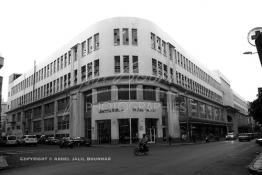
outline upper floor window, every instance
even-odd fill
[[[137,29],[132,29],[132,45],[137,45],[138,41],[137,40]]]
[[[167,65],[163,64],[164,66],[163,65],[164,69],[164,78],[167,79],[168,77],[167,69]]]
[[[124,73],[129,73],[129,56],[127,55],[126,54],[123,58],[123,63]]]
[[[61,63],[60,66],[61,64],[61,69],[63,69],[63,56],[61,56]]]
[[[161,51],[161,41],[160,37],[157,37],[157,49],[160,53]]]
[[[138,56],[132,56],[132,60],[133,64],[132,62],[133,66],[133,73],[139,73],[138,62]]]
[[[157,76],[157,63],[156,59],[152,58],[152,71],[153,75]]]
[[[86,77],[86,65],[85,65],[81,67],[81,80],[84,81],[85,81]]]
[[[99,59],[98,59],[94,61],[94,76],[99,76]]]
[[[164,56],[166,56],[166,43],[163,39],[162,41],[162,45],[163,51]]]
[[[87,45],[85,40],[84,43],[83,41],[81,45],[82,49],[82,57],[86,56],[86,47]]]
[[[151,33],[151,48],[154,49],[155,49],[156,46],[155,41],[155,34],[153,33]]]
[[[87,64],[87,77],[88,79],[92,78],[92,62],[91,62]]]
[[[88,38],[88,53],[91,53],[92,51],[92,37]]]
[[[120,29],[114,29],[114,44],[115,46],[120,45],[120,34],[118,33],[120,33],[119,30]]]
[[[123,28],[123,45],[128,45],[129,43],[129,35],[128,28]]]
[[[98,33],[94,35],[94,50],[98,50],[99,48],[99,33]]]
[[[158,74],[161,78],[162,76],[162,63],[158,61]]]
[[[67,53],[65,53],[64,56],[64,67],[68,66],[67,65]]]
[[[120,73],[120,56],[114,56],[114,69],[115,73]]]

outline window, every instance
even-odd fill
[[[99,76],[99,59],[98,59],[94,61],[94,76]]]
[[[52,82],[48,83],[50,84],[50,94],[52,94],[52,90],[53,86],[52,88]]]
[[[59,77],[57,80],[57,85],[56,83],[57,89],[57,93],[59,90]]]
[[[154,76],[157,76],[157,63],[156,59],[152,58],[152,72]]]
[[[166,56],[166,43],[163,39],[162,41],[162,45],[163,51],[164,56]],[[172,53],[172,52],[171,51],[171,53]]]
[[[63,69],[63,56],[61,56],[61,63],[60,66],[61,64],[61,69]]]
[[[39,121],[34,121],[33,124],[33,132],[41,132],[41,120]]]
[[[164,79],[167,79],[168,77],[167,69],[167,65],[163,64],[164,66],[163,65],[164,69]]]
[[[57,71],[59,71],[60,66],[59,61],[59,57],[57,60]]]
[[[129,35],[128,28],[123,28],[123,45],[128,45],[129,43]]]
[[[63,76],[61,76],[60,79],[60,90],[63,90]]]
[[[69,98],[64,98],[57,101],[57,112],[59,113],[63,113],[68,112],[69,106]]]
[[[54,130],[54,118],[49,118],[51,119],[45,119],[44,122],[44,130],[46,131],[50,131]]]
[[[138,62],[138,56],[132,56],[133,66],[133,73],[139,73]]]
[[[68,73],[68,87],[70,87],[71,81],[71,73]]]
[[[155,41],[155,34],[153,33],[151,33],[151,48],[154,49],[155,49],[156,46]]]
[[[98,33],[94,35],[94,50],[98,50],[99,48],[99,33]]]
[[[69,51],[68,54],[68,65],[72,64],[71,63],[71,51]]]
[[[92,62],[91,62],[87,64],[87,77],[88,79],[92,78]]]
[[[114,56],[114,67],[115,73],[120,73],[120,68],[121,70],[120,65],[120,56]]]
[[[162,70],[162,63],[158,61],[158,73],[159,77],[162,77],[162,73],[163,75]]]
[[[137,29],[132,29],[132,45],[137,45]]]
[[[123,63],[124,73],[129,73],[129,57],[130,56],[126,55],[124,56],[123,57]]]
[[[67,86],[67,74],[65,74],[64,77],[64,88],[68,87]]]
[[[69,129],[69,115],[64,115],[66,116],[58,116],[57,119],[57,126],[58,130],[62,130]]]
[[[49,63],[47,66],[47,77],[49,77]]]
[[[46,77],[46,67],[44,67],[44,80]],[[26,88],[27,86],[28,88],[28,83],[27,84]],[[28,78],[27,81],[28,82]]]
[[[56,71],[56,59],[54,62],[54,67],[53,68],[55,74]]]
[[[119,29],[114,29],[114,44],[115,46],[120,45],[120,38]]]
[[[101,102],[110,101],[111,99],[111,87],[109,86],[107,87],[103,87],[97,88],[97,102]]]
[[[156,96],[155,87],[151,86],[143,86],[143,96],[144,100],[151,100],[155,101],[156,100]]]
[[[86,45],[87,47],[86,41],[83,41],[81,45],[82,49],[82,57],[86,56],[86,50],[87,52]]]
[[[77,70],[74,70],[74,84],[77,84]]]
[[[130,97],[130,99],[135,100],[136,98],[136,87],[135,85],[131,85],[129,90],[129,85],[120,85],[116,87],[118,87],[118,100],[129,100],[129,95]]]
[[[54,114],[54,102],[50,102],[52,103],[45,104],[44,107],[44,112],[45,116],[52,115]]]
[[[67,65],[67,53],[65,53],[64,56],[64,67],[68,66]]]
[[[157,48],[158,52],[162,53],[161,52],[161,40],[158,36],[157,39]]]
[[[174,79],[173,70],[174,69],[170,68],[170,76],[171,82],[174,82]]]
[[[53,63],[54,62],[50,63],[50,77],[52,75],[53,71]]]
[[[84,81],[85,81],[86,77],[86,65],[85,65],[81,67],[81,80]]]
[[[92,51],[92,37],[88,38],[88,53],[91,53]]]

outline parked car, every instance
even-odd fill
[[[37,139],[35,135],[25,135],[22,137],[21,144],[24,145],[32,145],[36,146],[37,144]]]
[[[39,143],[37,144],[45,144],[46,142],[47,136],[45,135],[41,135],[37,142]]]
[[[79,145],[87,146],[91,146],[91,141],[90,140],[83,137],[76,137],[72,139],[74,140],[73,141],[76,146],[81,146]]]
[[[234,140],[238,137],[232,132],[230,134],[229,132],[226,136],[226,140]]]
[[[0,138],[0,146],[5,146],[6,144],[7,137],[5,136],[1,137]]]
[[[243,134],[239,134],[238,138],[239,142],[244,141],[251,141],[252,140],[250,135],[247,133],[241,133]]]
[[[256,143],[262,146],[262,138],[258,138],[257,140],[256,138]]]
[[[6,145],[17,145],[18,144],[17,137],[14,135],[10,135],[6,137]]]
[[[59,147],[62,148],[73,148],[75,144],[73,139],[69,137],[64,137],[60,140]]]
[[[45,141],[46,144],[53,145],[58,145],[60,142],[61,141],[57,138],[53,137],[48,137]]]
[[[247,133],[247,134],[250,138],[252,140],[255,138],[255,134],[253,133]]]

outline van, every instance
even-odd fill
[[[36,135],[24,135],[22,138],[22,144],[25,145],[35,145],[36,147],[37,143],[37,139]]]
[[[18,144],[17,137],[13,135],[10,135],[6,137],[6,145],[17,145]]]

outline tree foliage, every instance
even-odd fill
[[[258,94],[258,98],[254,100],[254,101],[250,103],[249,114],[249,115],[253,117],[254,119],[255,120],[261,124],[262,124],[262,94],[261,92],[259,96]]]

